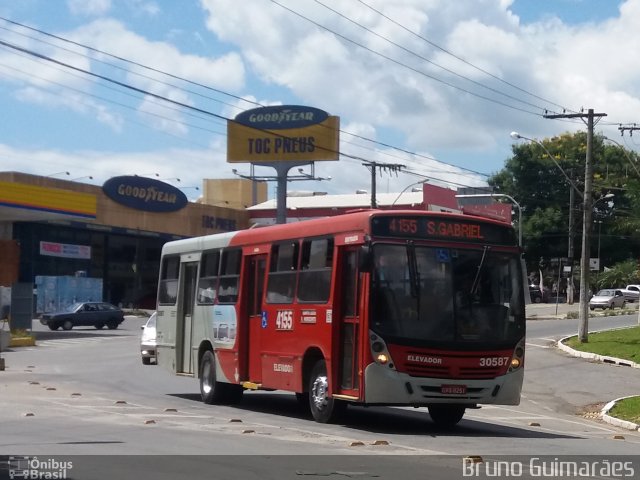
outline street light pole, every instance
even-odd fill
[[[391,207],[394,207],[396,203],[400,198],[404,192],[408,190],[411,187],[419,185],[423,185],[429,181],[428,179],[424,179],[424,180],[419,181],[408,185],[400,192],[391,205]]]
[[[569,277],[567,283],[567,303],[573,306],[574,302],[574,247],[573,243],[574,235],[574,220],[573,213],[575,192],[577,192],[580,198],[584,197],[582,192],[580,191],[571,178],[560,165],[542,142],[522,135],[517,132],[511,132],[510,136],[514,139],[523,139],[536,144],[541,147],[548,156],[562,173],[566,179],[570,186],[569,211],[569,228],[568,251]]]

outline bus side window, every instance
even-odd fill
[[[266,299],[267,303],[280,303],[289,304],[293,302],[296,284],[299,247],[298,242],[289,242],[285,243],[273,245],[271,253],[271,258],[267,286],[267,294]]]
[[[180,261],[180,257],[175,256],[173,257],[166,257],[162,259],[160,282],[159,280],[158,302],[159,304],[168,305],[175,305],[177,298],[178,284]]]
[[[219,303],[235,303],[238,298],[240,271],[242,253],[240,249],[224,250],[222,255],[219,282],[218,297]]]
[[[218,280],[218,274],[220,254],[219,251],[206,252],[202,257],[200,268],[200,276],[198,281],[197,294],[197,300],[198,304],[213,304],[216,298],[216,292]]]
[[[302,261],[299,282],[299,287],[297,293],[297,301],[302,302],[325,303],[329,300],[333,259],[333,239],[324,238],[304,241],[302,247]]]

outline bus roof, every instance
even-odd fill
[[[452,219],[475,223],[491,224],[505,228],[512,228],[509,224],[497,220],[465,214],[456,214],[441,212],[406,210],[384,210],[368,209],[355,212],[291,223],[258,227],[239,231],[222,233],[168,242],[163,248],[163,255],[183,253],[189,251],[199,251],[236,245],[267,243],[294,238],[320,236],[340,233],[359,232],[370,232],[371,217],[378,216],[407,216],[411,217],[422,216],[432,218]]]

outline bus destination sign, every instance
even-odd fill
[[[372,218],[372,236],[426,239],[434,239],[505,245],[517,245],[515,235],[510,227],[487,223],[437,217],[409,216],[398,217],[394,216],[382,216]]]

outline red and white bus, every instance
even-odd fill
[[[176,374],[198,376],[204,403],[233,403],[241,400],[244,389],[289,390],[308,403],[315,421],[331,422],[347,404],[427,407],[434,423],[454,426],[468,409],[484,404],[519,405],[523,376],[525,337],[525,317],[521,252],[511,225],[474,216],[429,212],[368,210],[339,216],[174,241],[165,244],[162,253],[158,293],[157,336],[158,363]]]

